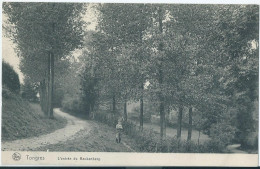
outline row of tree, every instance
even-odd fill
[[[127,120],[126,102],[132,100],[140,100],[140,127],[142,131],[144,111],[143,107],[144,97],[157,105],[160,116],[161,138],[165,138],[166,132],[165,112],[169,109],[178,110],[177,137],[181,138],[183,111],[184,107],[189,108],[189,120],[188,141],[191,139],[193,109],[202,112],[202,116],[205,120],[204,129],[206,133],[219,138],[221,134],[227,136],[221,140],[231,141],[236,135],[242,143],[248,132],[254,131],[253,127],[254,121],[252,114],[254,110],[253,105],[258,98],[258,7],[242,5],[182,5],[154,4],[101,4],[96,7],[99,13],[97,31],[88,33],[89,39],[85,45],[86,49],[82,57],[85,63],[85,69],[81,75],[84,96],[89,104],[88,113],[93,109],[96,100],[107,98],[112,100],[112,112],[116,112],[116,101],[124,103],[124,115]],[[218,134],[214,129],[218,128]],[[147,82],[149,86],[145,89]]]
[[[254,131],[253,104],[258,98],[258,6],[250,5],[192,5],[160,4],[93,4],[97,12],[98,20],[96,31],[88,31],[82,19],[83,14],[86,9],[84,4],[62,3],[16,3],[10,2],[3,5],[4,13],[7,14],[9,23],[5,30],[9,33],[16,44],[21,58],[21,71],[33,82],[38,84],[42,109],[51,119],[53,115],[53,91],[55,85],[56,93],[63,90],[63,95],[75,96],[75,92],[80,95],[81,109],[89,115],[105,103],[111,102],[112,112],[117,113],[119,103],[123,105],[124,119],[127,119],[127,102],[131,100],[140,101],[140,129],[143,130],[144,100],[148,100],[152,104],[157,106],[160,115],[161,139],[166,138],[166,122],[165,118],[166,110],[178,109],[178,118],[177,137],[181,138],[183,111],[185,107],[189,108],[189,132],[187,140],[191,140],[193,111],[200,112],[200,116],[203,122],[203,130],[210,135],[229,142],[236,136],[242,144],[248,132]],[[71,52],[78,47],[84,47],[82,54],[79,58],[72,60]],[[222,133],[226,138],[219,137]],[[79,103],[73,101],[74,105]]]

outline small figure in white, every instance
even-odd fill
[[[118,123],[116,126],[116,142],[119,143],[121,142],[121,133],[123,129],[122,124],[121,118],[120,120],[119,118]]]

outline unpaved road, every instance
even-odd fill
[[[60,142],[56,144],[51,144],[37,148],[36,151],[62,152],[138,152],[138,148],[137,147],[134,139],[129,136],[122,134],[122,142],[117,144],[115,138],[116,132],[115,128],[114,128],[103,123],[98,122],[94,121],[88,121],[92,127],[90,132],[88,132],[84,130],[82,130],[77,133],[71,138],[63,142]]]
[[[2,151],[10,151],[14,150],[16,151],[18,150],[22,151],[27,150],[33,150],[39,147],[51,144],[55,144],[69,139],[79,131],[84,129],[84,130],[86,134],[91,130],[91,126],[88,122],[88,121],[80,119],[63,112],[58,109],[54,109],[54,113],[58,115],[67,119],[67,124],[64,128],[60,129],[57,130],[49,134],[38,136],[40,137],[35,137],[26,139],[22,139],[9,142],[2,142]]]
[[[230,153],[244,154],[248,154],[249,153],[238,149],[241,145],[239,144],[232,144],[234,145],[229,145],[228,144],[227,149],[229,152]]]
[[[54,113],[60,116],[65,118],[67,121],[67,125],[63,128],[55,131],[49,134],[42,135],[38,137],[23,139],[7,142],[2,142],[2,151],[66,151],[71,151],[96,152],[137,152],[136,148],[135,141],[130,137],[126,135],[122,134],[122,142],[118,144],[116,143],[115,138],[116,133],[115,129],[105,124],[97,122],[87,120],[83,120],[63,112],[59,109],[54,109]]]

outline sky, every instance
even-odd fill
[[[3,37],[2,40],[2,59],[6,62],[7,62],[11,65],[13,66],[14,70],[18,73],[20,82],[21,82],[23,78],[23,74],[21,72],[19,68],[19,64],[20,60],[17,55],[15,51],[14,50],[15,46],[9,38]]]
[[[4,61],[9,63],[14,69],[17,73],[18,73],[20,82],[22,81],[23,77],[23,75],[20,70],[19,67],[20,60],[17,55],[15,51],[15,43],[14,45],[11,39],[6,37],[6,35],[3,30],[2,35],[2,58]],[[2,21],[4,26],[5,21],[6,23],[7,17],[4,15],[2,15]]]

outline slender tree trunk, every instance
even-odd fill
[[[165,134],[166,129],[165,124],[165,119],[164,102],[164,98],[162,93],[160,92],[159,96],[160,102],[160,134],[161,142],[166,136],[166,132]],[[162,61],[163,59],[161,58],[164,56],[160,56],[162,57],[159,59],[159,84],[161,89],[162,87],[163,82],[163,78]],[[159,30],[161,34],[163,33],[162,22],[162,10],[160,6],[158,11],[159,17]],[[161,42],[160,41],[158,49],[159,51],[163,51],[163,43]]]
[[[87,120],[90,116],[91,107],[90,103],[87,103],[86,108],[86,114]]]
[[[125,95],[124,104],[124,121],[127,121],[127,97]]]
[[[41,110],[45,113],[43,114],[47,115],[47,111],[45,110],[47,110],[46,97],[47,93],[45,79],[41,81],[40,84],[40,100]]]
[[[141,90],[140,105],[140,130],[143,131],[143,91],[144,87],[143,86],[143,81],[141,84]]]
[[[193,115],[192,107],[190,107],[189,110],[189,122],[188,135],[187,140],[190,141],[191,141],[192,133],[192,113]]]
[[[144,77],[141,73],[141,78],[140,82],[141,80],[140,88],[141,92],[140,101],[140,113],[139,118],[140,124],[139,128],[142,132],[143,130],[143,113],[144,115],[143,109],[144,111],[143,106],[143,98],[144,82]],[[142,45],[142,33],[141,31],[139,35],[140,41],[140,45]],[[142,60],[139,60],[140,65],[140,69],[142,68],[143,64],[142,65],[143,58],[139,58]]]
[[[183,107],[184,106],[180,105],[178,114],[178,118],[177,131],[177,138],[180,139],[181,137],[182,123],[183,108]]]
[[[43,97],[44,95],[43,99],[44,103],[43,104],[43,110],[46,116],[48,115],[48,85],[46,80],[44,80],[44,90],[43,95],[44,93]]]
[[[40,103],[41,109],[44,113],[44,107],[43,109],[44,105],[44,100],[43,102],[44,95],[43,97],[44,93],[43,95],[44,92],[43,87],[43,81],[41,81],[40,84],[40,88],[39,92],[40,96]]]
[[[53,96],[54,80],[54,56],[52,52],[50,52],[49,57],[48,61],[49,60],[48,68],[49,66],[49,86],[48,91],[49,89],[48,96],[48,116],[49,118],[53,118]]]
[[[199,132],[198,141],[198,146],[200,143],[200,134],[201,130],[199,128]]]
[[[165,115],[164,106],[164,102],[161,100],[163,100],[161,97],[160,102],[160,135],[161,139],[167,138],[166,137],[166,130]]]
[[[116,113],[116,104],[115,93],[112,98],[112,109],[113,113]]]
[[[50,64],[51,66],[50,61],[51,63],[50,58],[51,53],[49,51],[48,55],[47,64],[47,75],[46,90],[47,88],[46,93],[46,114],[49,118],[49,113],[50,107],[49,109],[50,105],[50,71],[51,67]]]
[[[54,93],[53,95],[54,91],[54,56],[53,47],[52,45],[52,49],[49,53],[48,64],[48,76],[49,74],[48,78],[49,82],[48,87],[49,85],[48,90],[49,90],[48,93],[48,116],[50,119],[54,118],[53,113],[53,99]],[[55,24],[54,21],[51,25],[52,29],[52,34],[54,34],[55,30]],[[51,4],[53,5],[53,10],[55,6],[55,3]]]
[[[91,113],[93,118],[94,110],[93,112],[94,108],[94,107],[92,103],[90,103],[90,104],[89,108],[90,106],[89,111],[89,118],[90,118]]]
[[[43,110],[43,81],[41,81],[40,84],[40,88],[39,92],[40,96],[40,104],[42,112]]]
[[[165,111],[164,112],[164,120],[163,127],[164,139],[166,139],[166,131],[167,123]]]
[[[89,109],[91,109],[92,119],[96,119],[95,118],[94,105],[92,104],[91,108]]]
[[[170,120],[170,106],[166,107],[168,108],[167,111],[167,122],[171,121]]]

